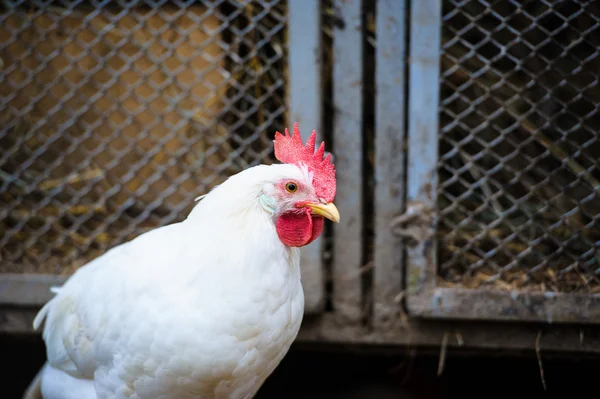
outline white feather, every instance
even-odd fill
[[[311,183],[307,169],[289,165],[259,165],[235,175],[203,197],[183,222],[155,229],[113,249],[79,269],[61,288],[51,290],[57,295],[41,309],[34,322],[36,330],[45,321],[43,336],[46,343],[49,369],[42,377],[46,399],[70,398],[68,391],[75,385],[86,391],[93,380],[96,398],[251,398],[285,355],[296,336],[302,319],[304,300],[300,279],[299,249],[285,247],[278,238],[271,214],[260,205],[260,194],[274,190],[273,182],[283,178],[293,178]],[[62,385],[65,395],[59,396],[49,392],[59,392]]]
[[[42,368],[41,391],[43,398],[48,399],[96,399],[96,394],[93,380],[87,379],[78,379],[69,375],[65,372],[55,368],[46,363]]]

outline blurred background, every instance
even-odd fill
[[[49,287],[58,284],[81,266],[111,248],[153,228],[184,219],[195,199],[234,173],[256,164],[273,162],[272,135],[297,121],[305,139],[314,128],[333,155],[338,177],[337,205],[345,219],[303,251],[303,282],[306,294],[306,316],[297,344],[261,391],[259,397],[322,398],[424,398],[455,397],[475,390],[475,380],[485,381],[485,395],[506,395],[517,390],[536,397],[566,389],[570,393],[587,386],[600,345],[600,5],[597,1],[368,0],[38,1],[0,1],[0,353],[4,398],[18,398],[45,360],[43,342],[30,325],[37,310],[50,296]]]

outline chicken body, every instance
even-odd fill
[[[45,318],[43,336],[47,348],[48,362],[42,374],[42,392],[45,399],[137,398],[141,399],[178,398],[232,399],[251,398],[283,358],[297,335],[304,311],[304,298],[301,284],[299,248],[284,245],[278,236],[273,218],[273,204],[262,195],[265,189],[281,179],[292,178],[302,182],[312,179],[309,173],[296,165],[255,166],[233,176],[213,190],[196,205],[186,220],[150,231],[129,242],[116,247],[81,268],[61,287],[36,317],[34,325],[37,329]]]

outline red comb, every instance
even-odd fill
[[[323,158],[325,150],[323,141],[315,152],[316,130],[313,130],[305,145],[303,145],[301,136],[298,128],[298,124],[294,122],[294,133],[291,137],[286,127],[284,136],[280,132],[276,132],[274,142],[275,155],[278,160],[284,163],[293,164],[303,163],[313,172],[313,182],[317,195],[329,202],[332,202],[335,196],[336,190],[335,169],[332,163],[330,154]]]

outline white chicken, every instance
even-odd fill
[[[333,202],[336,190],[335,170],[329,155],[324,158],[324,143],[315,151],[315,130],[304,146],[297,125],[294,123],[294,135],[275,133],[274,147],[276,158],[284,164],[254,166],[234,175],[202,197],[184,221],[155,229],[112,249],[79,269],[62,287],[53,289],[56,295],[41,309],[34,321],[35,330],[45,321],[43,333],[48,359],[41,372],[41,391],[45,399],[136,398],[142,399],[175,398],[252,398],[285,355],[296,337],[303,317],[304,299],[300,275],[300,247],[307,245],[321,234],[325,218],[339,223],[339,213]]]

